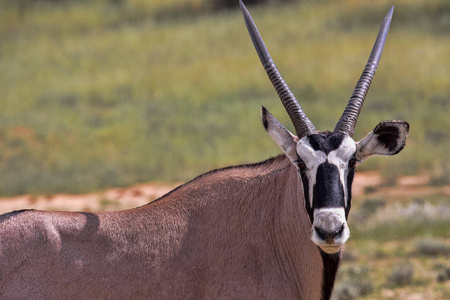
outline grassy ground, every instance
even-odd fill
[[[429,299],[442,300],[450,298],[450,241],[448,233],[450,226],[450,206],[448,202],[448,196],[437,195],[420,198],[410,197],[398,197],[372,198],[369,194],[364,197],[358,197],[355,202],[356,206],[351,213],[349,225],[353,234],[347,244],[334,295],[334,300],[355,299]]]
[[[208,12],[203,0],[139,1],[31,1],[0,0],[0,83],[2,110],[0,121],[0,195],[49,194],[60,192],[83,192],[153,180],[184,181],[213,168],[261,160],[278,153],[277,148],[260,125],[259,105],[264,105],[290,128],[290,124],[255,54],[239,10]],[[404,151],[393,159],[375,158],[363,166],[363,170],[381,170],[390,181],[402,174],[433,173],[433,184],[448,184],[450,179],[450,166],[445,154],[450,147],[448,114],[450,93],[450,6],[447,1],[403,1],[397,1],[391,30],[383,57],[359,121],[355,137],[361,138],[383,119],[405,119],[411,123],[411,133]],[[319,129],[332,129],[343,110],[366,61],[381,22],[392,1],[347,1],[302,1],[280,6],[249,7],[279,68],[311,119]]]

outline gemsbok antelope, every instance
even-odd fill
[[[245,21],[258,54],[294,125],[297,136],[292,134],[263,107],[261,112],[264,127],[285,154],[258,163],[225,168],[206,173],[183,185],[157,200],[141,207],[129,210],[104,213],[35,211],[31,210],[16,211],[0,216],[0,299],[309,299],[329,299],[339,264],[343,245],[350,236],[347,220],[351,205],[351,188],[356,166],[372,155],[394,155],[404,147],[409,125],[402,121],[384,121],[358,143],[352,139],[357,119],[380,58],[393,12],[392,7],[384,20],[368,62],[349,102],[333,132],[317,130],[305,114],[276,68],[246,8],[241,2]]]

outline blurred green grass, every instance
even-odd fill
[[[349,225],[351,232],[351,237],[346,244],[343,258],[332,299],[336,300],[351,299],[373,300],[378,299],[448,299],[450,295],[450,277],[446,275],[450,267],[449,263],[450,243],[448,232],[450,224],[450,206],[447,195],[437,194],[419,198],[409,195],[400,196],[387,194],[384,198],[373,198],[369,195],[358,196],[353,199],[352,212],[349,217]]]
[[[259,62],[249,38],[239,9],[214,12],[209,9],[206,0],[55,2],[40,1],[34,4],[24,1],[0,0],[0,84],[2,111],[0,121],[0,195],[70,193],[78,193],[153,180],[166,181],[184,181],[210,169],[236,164],[260,161],[280,152],[260,124],[259,106],[264,105],[288,127],[292,127]],[[360,140],[380,121],[388,119],[406,119],[412,129],[405,150],[393,159],[373,158],[362,166],[361,170],[378,170],[391,177],[430,171],[441,185],[450,182],[450,163],[446,155],[449,148],[450,58],[450,4],[443,0],[401,1],[397,2],[385,51],[358,123],[355,138]],[[310,118],[320,130],[333,129],[362,71],[382,20],[392,1],[308,1],[287,4],[250,7],[251,12],[278,67]]]

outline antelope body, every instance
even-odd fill
[[[300,182],[295,168],[284,155],[256,165],[236,167],[217,171],[201,176],[153,203],[132,210],[109,213],[58,213],[39,211],[15,212],[2,216],[0,226],[1,268],[0,299],[297,299],[304,295],[319,295],[321,290],[322,273],[313,271],[322,269],[321,257],[317,247],[309,240],[310,222],[302,207]],[[299,281],[301,274],[309,274],[306,282]],[[265,186],[277,187],[269,190]]]
[[[285,154],[260,163],[226,168],[203,174],[152,203],[130,210],[105,213],[18,211],[0,216],[0,299],[329,299],[339,264],[342,246],[350,235],[347,220],[351,205],[351,186],[356,166],[373,154],[394,155],[403,148],[408,132],[408,124],[402,121],[386,121],[379,124],[361,141],[355,142],[352,137],[357,118],[380,57],[392,15],[392,8],[385,19],[365,70],[345,111],[333,132],[319,132],[306,116],[276,68],[246,8],[241,2],[246,23],[259,56],[296,129],[296,136],[287,131],[265,108],[261,109],[263,125]]]

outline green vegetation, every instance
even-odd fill
[[[393,269],[391,274],[388,276],[387,280],[387,284],[395,287],[398,286],[408,285],[412,283],[414,271],[414,268],[408,263],[400,263],[396,265],[395,265]]]
[[[434,195],[418,200],[413,197],[395,197],[387,195],[385,199],[356,197],[349,220],[349,226],[351,230],[351,237],[346,244],[342,262],[333,296],[333,300],[356,299],[366,300],[373,299],[446,299],[450,296],[450,266],[449,262],[450,246],[449,234],[450,222],[450,206],[447,196]]]
[[[0,85],[2,110],[0,122],[0,195],[35,194],[50,194],[58,192],[83,192],[153,180],[184,181],[213,168],[262,160],[280,152],[260,125],[259,106],[264,105],[291,129],[288,119],[261,67],[249,38],[239,9],[215,12],[207,8],[207,0],[133,1],[26,1],[0,0]],[[448,115],[450,92],[450,4],[443,0],[397,1],[391,30],[383,57],[360,118],[355,136],[359,140],[380,121],[387,119],[405,119],[411,123],[411,132],[406,149],[393,159],[374,158],[363,166],[363,170],[380,170],[390,178],[404,174],[415,174],[425,171],[435,174],[433,184],[449,184],[448,159],[450,119]],[[366,61],[381,21],[392,1],[305,1],[273,6],[259,6],[250,8],[275,61],[309,116],[319,129],[332,129],[343,110]]]
[[[421,239],[416,242],[416,252],[421,255],[427,256],[434,257],[442,255],[450,255],[450,246],[445,245],[444,241],[427,238],[425,239]]]

